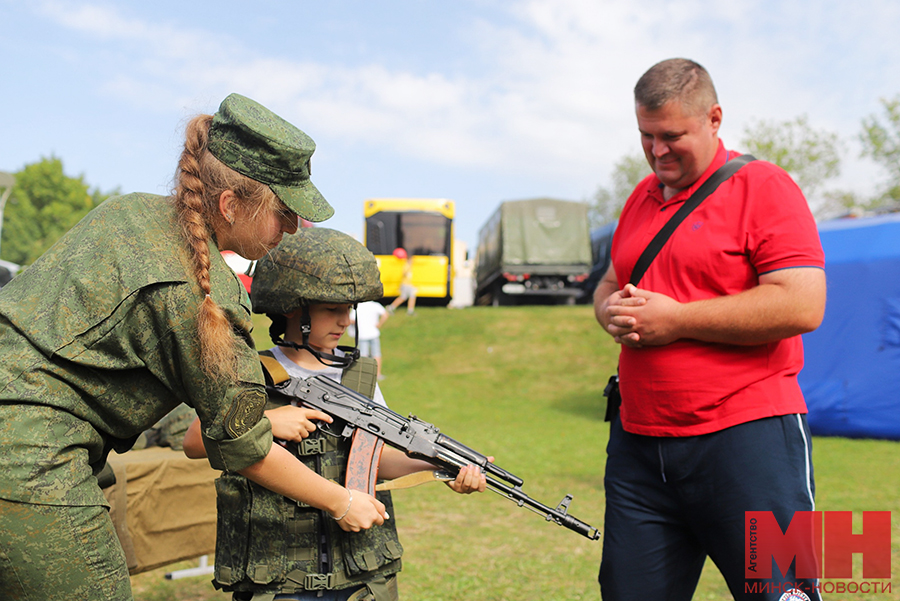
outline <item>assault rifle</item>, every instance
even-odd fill
[[[442,434],[438,428],[411,415],[407,418],[324,376],[317,376],[305,380],[293,378],[274,387],[280,394],[294,398],[303,405],[320,410],[345,422],[342,432],[331,431],[330,424],[321,424],[320,429],[324,434],[352,439],[346,482],[347,487],[374,494],[379,460],[385,443],[402,451],[411,457],[422,459],[446,470],[446,475],[437,474],[433,479],[449,480],[454,478],[461,468],[471,464],[477,465],[485,472],[488,488],[497,493],[559,525],[574,531],[592,540],[599,540],[600,534],[598,530],[568,514],[568,508],[573,496],[567,494],[554,510],[531,498],[521,490],[523,480],[489,461],[487,457]]]

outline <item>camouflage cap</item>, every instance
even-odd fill
[[[365,246],[348,235],[330,228],[302,228],[294,235],[285,235],[280,245],[258,261],[251,286],[251,297],[254,313],[286,314],[298,309],[304,304],[321,302],[340,303],[354,303],[380,299],[384,295],[376,258]]]
[[[223,163],[241,174],[268,185],[281,201],[299,216],[311,222],[325,221],[335,212],[310,180],[310,159],[315,150],[315,143],[308,135],[258,103],[235,92],[223,100],[213,119],[209,133],[208,148],[213,155]]]

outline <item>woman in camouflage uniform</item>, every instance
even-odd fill
[[[334,212],[309,180],[309,160],[316,146],[306,134],[248,98],[233,94],[224,100],[215,116],[202,115],[189,122],[173,198],[138,193],[110,199],[100,205],[0,292],[0,590],[4,599],[131,600],[128,570],[96,478],[110,450],[127,451],[138,435],[182,402],[194,407],[201,419],[212,466],[241,474],[288,497],[341,516],[347,506],[348,490],[319,478],[272,439],[270,422],[262,416],[266,398],[263,377],[250,337],[250,306],[246,292],[218,251],[231,250],[255,260],[279,244],[284,233],[296,232],[298,216],[315,222],[328,218]],[[341,527],[364,529],[383,522],[385,507],[373,497],[358,494]]]
[[[383,524],[362,532],[347,532],[341,528],[342,516],[330,520],[315,508],[304,506],[262,488],[238,474],[226,471],[217,482],[218,504],[218,530],[216,542],[215,586],[234,592],[234,601],[311,600],[337,601],[352,600],[395,601],[398,597],[396,575],[400,570],[402,553],[389,492],[377,493],[392,517]],[[288,239],[258,263],[252,285],[253,310],[272,318],[271,337],[276,346],[264,353],[270,374],[275,370],[280,377],[305,378],[324,375],[372,398],[375,403],[386,405],[376,381],[377,365],[372,358],[359,358],[358,349],[337,345],[351,321],[350,312],[355,303],[382,298],[383,290],[375,257],[360,243],[344,233],[319,227],[304,229]],[[324,479],[344,481],[350,443],[322,433],[315,421],[333,423],[332,417],[317,410],[296,406],[273,389],[266,411],[277,440]],[[435,471],[435,465],[411,458],[395,448],[385,447],[379,465],[379,478],[391,479],[420,471]],[[447,485],[462,494],[485,490],[487,480],[478,467],[467,466]],[[195,421],[184,438],[184,451],[190,457],[205,457],[199,422]],[[333,428],[340,432],[344,426],[335,424]]]

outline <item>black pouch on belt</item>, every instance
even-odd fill
[[[606,412],[603,420],[609,422],[613,421],[618,414],[621,403],[621,398],[619,388],[618,375],[614,375],[610,377],[602,395],[607,398]]]

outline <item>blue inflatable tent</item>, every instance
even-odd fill
[[[819,435],[878,438],[900,440],[900,213],[870,218],[834,220],[820,224],[819,231],[825,253],[828,290],[824,321],[817,330],[804,336],[805,366],[798,377],[809,409],[809,424],[813,433]]]

